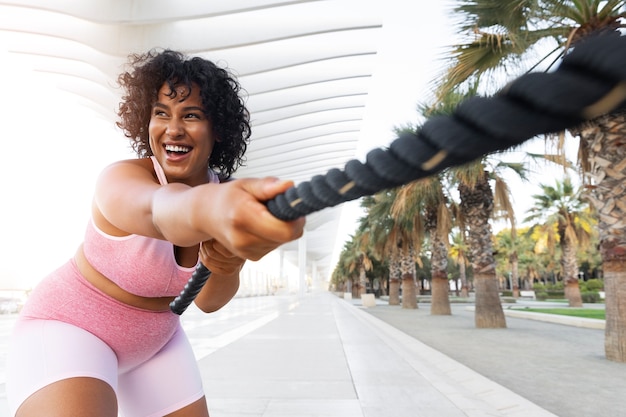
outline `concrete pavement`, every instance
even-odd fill
[[[363,310],[424,343],[451,359],[462,363],[474,371],[507,388],[560,417],[626,417],[626,364],[608,361],[604,354],[604,332],[598,320],[588,320],[557,318],[553,316],[505,309],[507,329],[476,329],[474,325],[474,312],[464,304],[452,304],[452,316],[430,316],[428,304],[420,304],[418,310],[404,310],[398,307],[379,304],[374,308]]]
[[[307,417],[311,416],[338,417],[428,417],[497,416],[546,417],[554,415],[508,389],[486,378],[352,304],[329,293],[320,292],[300,298],[294,306],[268,323],[199,361],[212,417]]]

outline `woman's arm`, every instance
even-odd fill
[[[207,313],[216,311],[228,303],[235,295],[239,287],[240,281],[239,275],[245,261],[244,259],[237,257],[228,251],[225,247],[215,240],[212,240],[201,243],[200,250],[200,260],[212,273],[210,277],[194,301],[201,310]]]
[[[267,209],[263,203],[288,189],[293,183],[270,178],[260,179],[242,179],[219,184],[205,184],[193,187],[180,183],[160,185],[154,177],[150,160],[144,159],[118,162],[106,168],[101,175],[97,183],[94,207],[94,217],[101,217],[105,224],[103,230],[114,235],[137,234],[167,240],[177,246],[188,247],[210,239],[216,239],[233,255],[246,259],[257,260],[283,243],[296,239],[303,234],[304,219],[287,222],[276,219]]]

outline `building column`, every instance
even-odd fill
[[[298,267],[299,271],[298,290],[298,294],[301,296],[306,293],[306,281],[307,259],[306,230],[303,235],[298,242]]]
[[[285,276],[284,267],[284,251],[281,247],[279,250],[279,264],[278,285],[279,289],[284,289],[288,291],[289,290],[288,285],[288,281]]]

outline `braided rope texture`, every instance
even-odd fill
[[[593,38],[583,42],[566,55],[558,69],[550,73],[530,73],[517,78],[492,98],[475,97],[462,101],[450,116],[437,116],[427,120],[416,134],[405,133],[392,142],[388,149],[374,149],[367,154],[365,163],[355,160],[348,161],[344,170],[332,169],[325,175],[319,175],[290,189],[267,203],[269,211],[276,217],[283,220],[293,220],[316,211],[432,175],[446,168],[463,164],[488,154],[514,147],[539,134],[556,133],[598,116],[626,106],[626,36],[613,35]]]
[[[405,133],[393,141],[387,149],[374,149],[367,154],[365,163],[355,160],[348,161],[343,170],[333,169],[322,175],[317,175],[267,202],[268,211],[281,220],[293,220],[320,210],[435,174],[447,168],[467,163],[485,155],[517,146],[537,135],[560,132],[601,115],[626,107],[626,36],[613,35],[597,37],[582,42],[566,55],[556,71],[549,73],[532,73],[521,76],[492,97],[474,97],[464,101],[448,116],[437,116],[426,121],[417,134]],[[211,273],[200,263],[184,290],[170,305],[173,312],[180,315],[189,306]]]
[[[200,262],[182,291],[169,305],[171,311],[180,316],[191,304],[210,277],[212,272]]]

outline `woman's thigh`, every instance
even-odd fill
[[[183,330],[179,327],[169,342],[154,357],[130,371],[124,373],[119,376],[119,383],[118,396],[121,412],[126,417],[149,416],[183,416],[187,415],[197,417],[208,416],[201,378],[197,363],[193,351]]]
[[[37,391],[26,399],[19,408],[15,417],[68,417],[72,416],[109,417],[118,417],[115,391],[107,382],[94,378],[78,377],[65,379],[50,384]]]
[[[96,407],[104,413],[91,415],[116,416],[117,405],[115,395],[117,383],[117,358],[111,349],[96,336],[75,326],[52,320],[26,320],[18,320],[12,336],[7,365],[7,398],[13,414],[20,408],[19,416],[36,415],[46,415],[53,416],[55,407],[65,407],[59,410],[59,415],[68,415],[67,407],[74,407],[79,416],[81,407]],[[45,414],[33,414],[28,410],[45,410]]]

